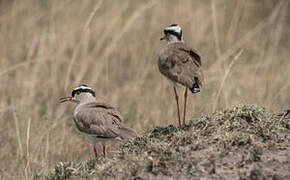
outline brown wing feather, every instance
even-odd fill
[[[76,115],[75,114],[74,120],[78,129],[82,132],[104,138],[113,138],[120,137],[125,139],[134,134],[133,130],[125,127],[122,123],[123,119],[119,112],[114,108],[113,107],[106,104],[100,103],[90,103],[88,104],[83,106]],[[129,132],[126,134],[127,130]]]
[[[99,103],[96,102],[92,103],[88,103],[87,106],[91,108],[96,108],[105,109],[108,113],[116,118],[116,120],[120,121],[118,122],[123,122],[123,118],[118,110],[112,106],[108,104],[104,103]]]
[[[168,78],[175,82],[179,83],[189,88],[193,88],[192,87],[195,82],[196,77],[197,79],[197,83],[201,86],[202,86],[203,76],[201,69],[201,61],[200,57],[196,52],[196,51],[191,48],[187,47],[183,42],[176,42],[178,43],[174,43],[167,45],[161,53],[159,57],[158,64],[160,72]]]

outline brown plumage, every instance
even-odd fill
[[[173,82],[178,114],[178,120],[180,127],[181,125],[180,115],[179,108],[178,95],[176,89],[176,85],[179,84],[185,86],[184,101],[184,107],[183,126],[185,123],[187,92],[188,88],[193,93],[199,93],[202,85],[203,79],[203,74],[201,68],[202,63],[200,57],[195,50],[189,47],[183,42],[182,31],[181,27],[176,24],[172,24],[164,29],[165,36],[159,40],[166,40],[167,44],[160,54],[158,59],[158,63],[159,71],[171,81]]]
[[[96,143],[102,143],[103,149],[103,155],[106,156],[106,142],[111,141],[125,141],[133,138],[137,136],[136,132],[132,129],[128,128],[123,125],[123,118],[118,110],[108,104],[96,102],[95,93],[92,89],[85,85],[81,85],[73,90],[70,96],[60,98],[60,103],[70,101],[74,102],[78,104],[74,111],[73,118],[78,130],[88,136],[89,139],[94,148],[94,152],[96,157],[98,156],[96,148]]]
[[[158,59],[158,65],[160,72],[173,82],[180,84],[188,88],[193,91],[195,86],[202,87],[203,75],[201,69],[201,60],[199,56],[194,49],[190,48],[183,42],[179,41],[180,42],[169,43],[171,44],[166,45],[164,49],[162,50]]]
[[[126,127],[122,124],[123,122],[123,118],[120,114],[120,112],[113,107],[107,104],[103,103],[92,102],[90,103],[84,104],[76,108],[74,116],[74,121],[79,131],[80,131],[90,136],[94,137],[98,140],[127,140],[136,137],[135,131],[131,129]]]

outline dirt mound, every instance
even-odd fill
[[[266,112],[265,109],[251,105],[242,105],[196,119],[191,120],[189,124],[183,127],[178,128],[171,125],[167,127],[157,127],[140,137],[131,142],[121,145],[118,151],[110,158],[91,159],[85,162],[79,163],[70,162],[68,163],[58,163],[55,168],[47,177],[47,179],[79,178],[118,179],[166,179],[170,178],[175,179],[200,179],[201,177],[211,179],[290,179],[290,119],[284,114],[279,115]]]

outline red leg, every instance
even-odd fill
[[[186,110],[187,97],[187,93],[188,89],[187,87],[184,94],[184,112],[183,121],[183,125],[185,125],[185,122]]]
[[[174,89],[176,101],[177,105],[178,117],[179,126],[181,126],[180,113],[179,109],[178,96],[175,86],[174,85]]]
[[[104,158],[106,155],[106,148],[104,144],[103,146],[103,152]]]
[[[95,147],[94,148],[94,152],[96,159],[98,156],[97,151]]]

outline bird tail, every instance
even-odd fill
[[[201,92],[200,91],[200,86],[198,82],[199,82],[197,77],[193,78],[195,79],[195,83],[193,84],[192,88],[189,88],[190,90],[193,94]]]
[[[190,88],[190,90],[193,94],[198,93],[200,92],[200,88],[198,88],[192,87],[194,88]]]
[[[135,132],[136,131],[130,128],[125,127],[121,127],[120,129],[122,138],[124,139],[122,140],[128,141],[133,139],[137,137],[139,135]]]

